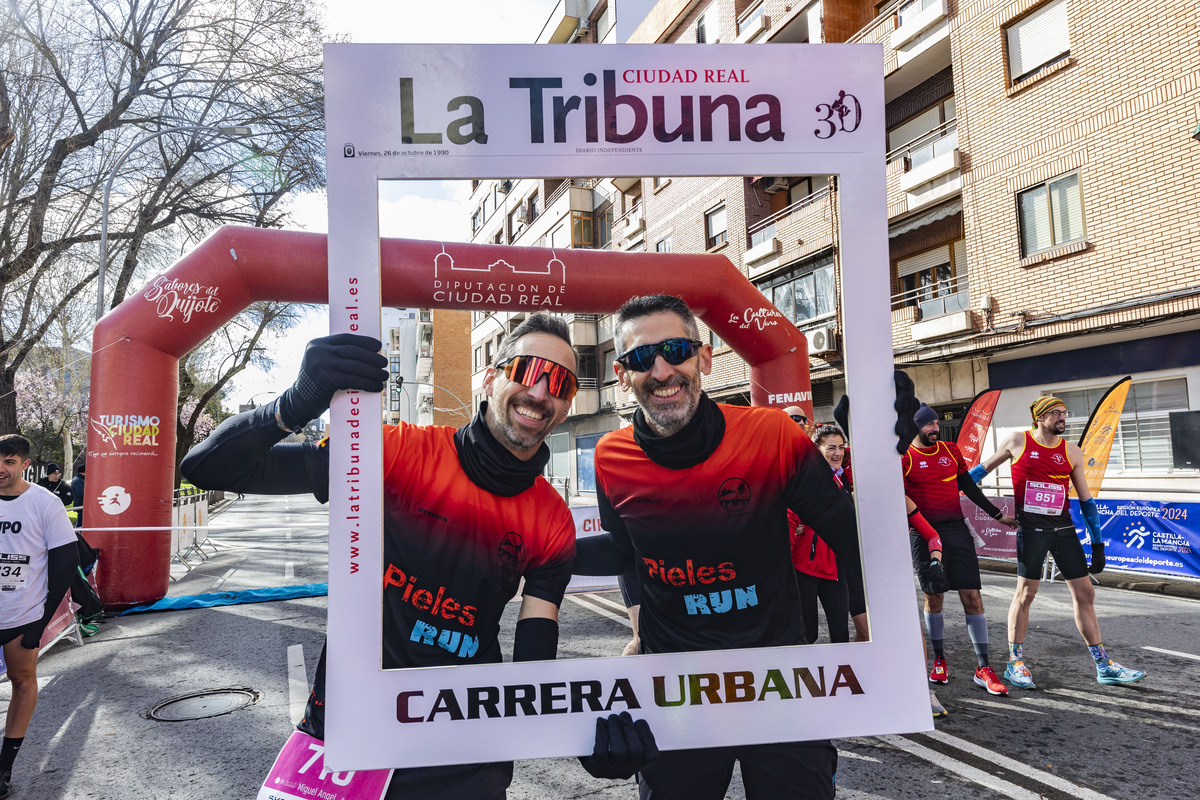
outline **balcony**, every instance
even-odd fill
[[[966,274],[936,281],[935,283],[897,294],[892,297],[892,312],[914,307],[917,313],[911,324],[910,337],[917,342],[967,332],[973,329],[973,321],[969,308],[969,288]]]
[[[834,211],[830,187],[826,186],[799,200],[767,218],[747,227],[752,248],[744,254],[743,259],[749,270],[749,277],[753,279],[783,265],[832,246],[834,242]]]
[[[596,322],[599,316],[595,314],[571,314],[568,319],[572,341],[576,347],[590,347],[597,345],[597,329]],[[582,389],[582,379],[580,383]]]
[[[765,13],[765,2],[761,2],[741,16],[737,22],[737,33],[735,43],[744,43],[756,41],[769,27],[770,19]]]
[[[889,217],[920,209],[961,191],[960,156],[958,145],[957,123],[955,119],[889,152],[887,158]]]
[[[902,4],[897,14],[898,23],[890,38],[890,45],[897,51],[898,61],[901,67],[933,43],[938,36],[948,36],[947,11],[947,0],[915,0]]]
[[[621,248],[626,249],[643,244],[645,229],[645,217],[643,204],[638,202],[627,212],[613,221],[612,228],[612,241],[621,241]]]
[[[951,62],[951,54],[947,0],[912,0],[912,2],[893,2],[880,9],[878,16],[848,40],[853,43],[880,43],[883,47],[885,86],[885,99],[891,101],[949,66]]]
[[[582,22],[588,19],[589,8],[587,0],[559,0],[549,15],[536,41],[540,44],[546,43],[557,44],[567,43],[573,40]]]

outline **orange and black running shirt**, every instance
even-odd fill
[[[911,445],[901,458],[905,493],[915,504],[925,518],[931,523],[964,520],[959,495],[958,476],[969,471],[965,462],[956,444],[939,440],[934,447],[926,449]]]
[[[1053,448],[1042,445],[1034,437],[1031,431],[1025,431],[1023,445],[1010,467],[1017,511],[1016,517],[1021,528],[1047,530],[1075,529],[1070,514],[1068,496],[1072,466],[1067,451],[1067,441],[1061,438]]]
[[[530,488],[510,498],[494,494],[474,484],[459,465],[452,428],[401,425],[384,427],[384,565],[383,666],[387,668],[501,662],[497,636],[502,612],[524,576],[524,594],[560,605],[570,574],[575,552],[575,529],[571,514],[558,493],[540,475]]]
[[[858,547],[853,507],[835,483],[829,466],[800,428],[776,409],[717,405],[725,420],[724,436],[712,455],[692,466],[671,470],[652,461],[635,441],[631,426],[608,434],[596,445],[595,460],[600,518],[623,562],[632,564],[643,591],[639,629],[643,652],[654,653],[799,644],[803,630],[798,590],[791,559],[787,507],[794,510],[841,554],[846,546]]]

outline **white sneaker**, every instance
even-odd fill
[[[933,689],[929,689],[929,694],[932,716],[936,719],[948,716],[948,712],[945,708],[939,701]]]

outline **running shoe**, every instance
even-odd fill
[[[991,665],[976,668],[974,675],[974,680],[975,684],[984,687],[989,694],[996,695],[1008,695],[1008,690],[995,673]]]
[[[79,625],[80,630],[83,637],[90,637],[96,635],[99,630],[99,625],[80,622]]]
[[[944,657],[939,656],[935,660],[933,669],[929,675],[929,682],[939,684],[948,684],[948,670],[947,663]]]
[[[8,798],[11,794],[12,789],[11,784],[11,771],[6,771],[0,774],[0,800],[4,800],[4,798]]]
[[[1097,667],[1097,682],[1108,685],[1130,683],[1137,681],[1145,677],[1145,671],[1135,670],[1123,667],[1110,659],[1105,665]]]
[[[934,690],[930,688],[929,693],[932,717],[936,719],[943,718],[948,716],[948,712],[945,708],[939,701],[935,694]]]
[[[1036,689],[1036,684],[1034,683],[1030,672],[1022,660],[1009,661],[1004,674],[1004,679],[1016,688],[1029,689]]]

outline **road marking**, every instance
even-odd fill
[[[1154,652],[1200,661],[1200,655],[1193,654],[1177,651],[1159,648],[1151,646],[1144,646],[1142,649]]]
[[[582,600],[575,596],[566,594],[565,598],[597,614],[611,619],[621,623],[628,627],[632,628],[632,625],[627,616],[618,615],[603,608],[600,608],[593,604]]]
[[[1109,719],[1115,718],[1153,725],[1157,727],[1178,729],[1194,733],[1200,733],[1200,727],[1170,721],[1157,718],[1152,720],[1133,716],[1120,711],[1115,711],[1109,708],[1097,708],[1090,704],[1085,704],[1053,700],[1045,696],[1040,698],[1022,699],[1015,699],[1013,703],[1036,703],[1040,707],[1052,710],[1057,710],[1102,717]]]
[[[1097,702],[1169,714],[1177,714],[1200,717],[1200,710],[1174,705],[1167,705],[1142,701],[1129,696],[1120,696],[1104,692],[1091,693],[1067,689],[1048,689],[1046,693],[1069,697],[1092,703]]]
[[[308,684],[304,657],[303,646],[298,643],[287,648],[289,704],[289,714],[292,725],[298,724],[303,718],[308,696]]]
[[[1045,715],[1045,712],[1035,709],[1022,706],[1018,706],[1014,709],[1011,703],[988,703],[977,699],[967,698],[956,700],[955,705],[967,706],[967,705],[990,711],[996,711],[1001,705],[1004,711],[1015,710],[1037,715]]]
[[[1040,800],[1041,796],[1014,783],[1009,782],[929,748],[898,735],[884,735],[876,738],[882,741],[962,778],[989,788],[1015,800]],[[1026,773],[1029,768],[1022,766],[1022,774]]]
[[[290,561],[286,561],[284,568],[284,580],[290,580],[294,578],[294,564]]]
[[[225,573],[215,582],[211,588],[215,590],[221,586],[225,581],[231,577],[236,570],[236,566],[235,568],[231,568]]]
[[[1062,778],[982,747],[939,730],[924,733],[924,735],[1022,776],[1063,792],[1080,800],[1113,800],[1108,796],[1074,784]]]
[[[625,613],[627,609],[623,602],[618,603],[603,595],[595,593],[587,593],[587,597],[620,613]]]

